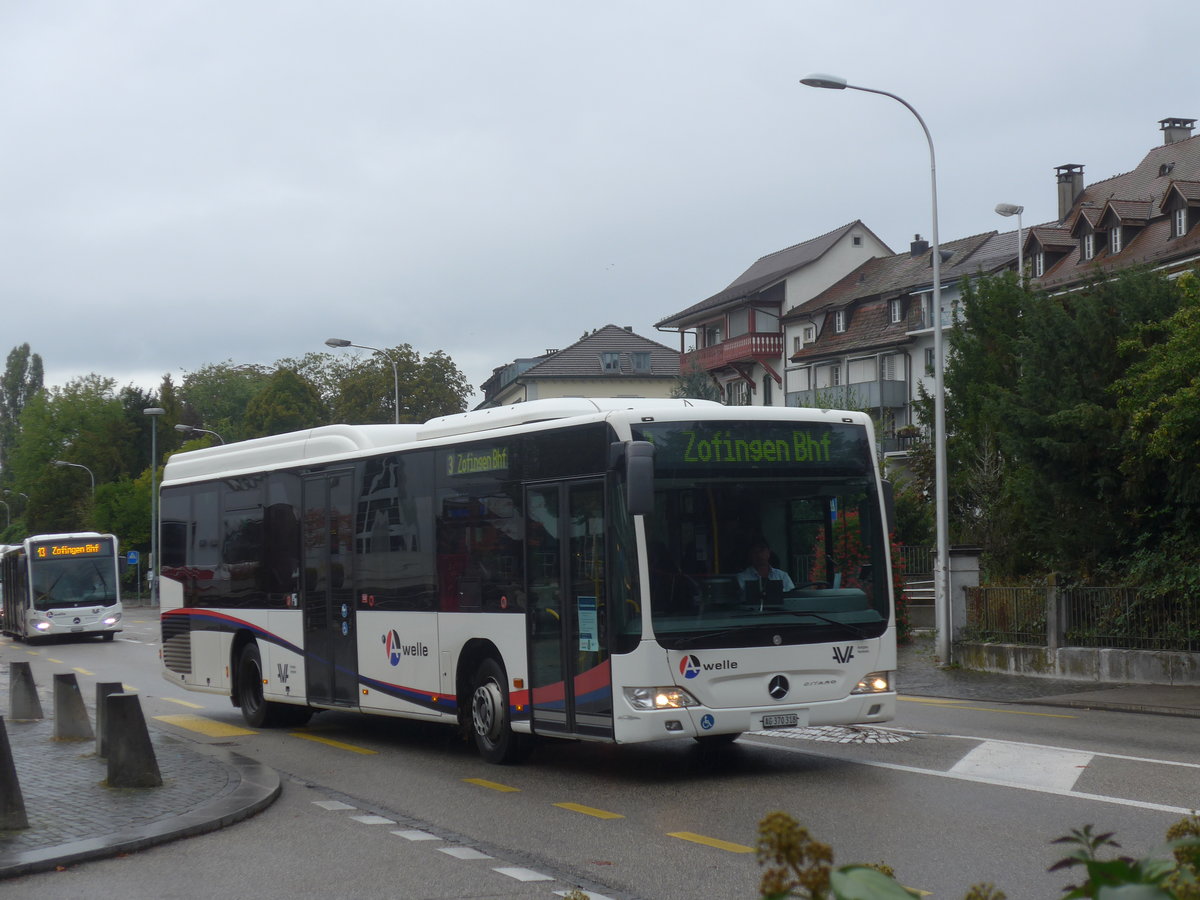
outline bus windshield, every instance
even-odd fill
[[[655,513],[646,517],[648,573],[653,626],[657,641],[671,649],[853,641],[880,636],[888,625],[890,605],[886,537],[868,436],[861,425],[766,422],[646,424],[636,435],[655,444]]]
[[[68,607],[97,606],[111,606],[117,603],[117,590],[111,544],[101,544],[97,553],[91,555],[39,558],[35,555],[31,561],[33,605],[35,609],[43,611]]]

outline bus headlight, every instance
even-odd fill
[[[865,694],[890,692],[892,688],[891,681],[892,672],[875,672],[864,676],[852,690],[850,694]]]
[[[52,626],[51,622],[44,620],[34,622],[34,628],[43,632],[50,630]]]
[[[699,705],[698,701],[686,691],[678,687],[628,687],[624,689],[624,694],[628,703],[636,710],[650,710],[677,709]]]
[[[120,619],[121,617],[118,613],[117,615],[109,616],[104,619],[102,623],[106,626],[111,626],[116,624]]]

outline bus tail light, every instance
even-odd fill
[[[699,702],[685,690],[674,686],[667,687],[628,687],[624,689],[625,699],[634,709],[639,710],[677,709],[698,706]]]
[[[858,682],[851,694],[885,693],[892,691],[892,672],[875,672],[867,675]]]

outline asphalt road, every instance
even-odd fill
[[[124,633],[113,644],[83,643],[36,647],[35,671],[79,670],[81,683],[120,680],[137,689],[151,724],[199,744],[219,744],[281,771],[285,787],[281,799],[255,818],[223,831],[109,860],[0,883],[0,896],[129,898],[252,895],[263,900],[304,895],[335,897],[552,897],[552,888],[529,873],[583,887],[599,898],[754,897],[761,870],[753,853],[759,820],[770,811],[784,810],[833,847],[837,862],[886,861],[905,884],[940,897],[961,897],[973,882],[991,881],[1013,898],[1055,896],[1071,876],[1045,872],[1063,852],[1048,841],[1088,822],[1117,833],[1126,851],[1136,854],[1157,845],[1169,825],[1200,804],[1200,756],[1194,719],[904,696],[893,727],[867,730],[811,729],[745,737],[719,754],[688,741],[626,747],[548,742],[522,767],[487,766],[446,727],[338,713],[321,713],[307,728],[278,731],[247,729],[227,700],[177,689],[158,675],[156,623],[149,611],[132,610]],[[415,835],[452,838],[463,849],[453,857]]]

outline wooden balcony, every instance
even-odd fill
[[[783,333],[748,333],[731,338],[711,347],[700,348],[689,352],[684,358],[684,371],[694,359],[700,370],[713,371],[739,363],[751,363],[765,358],[775,368],[782,362],[784,339]]]

